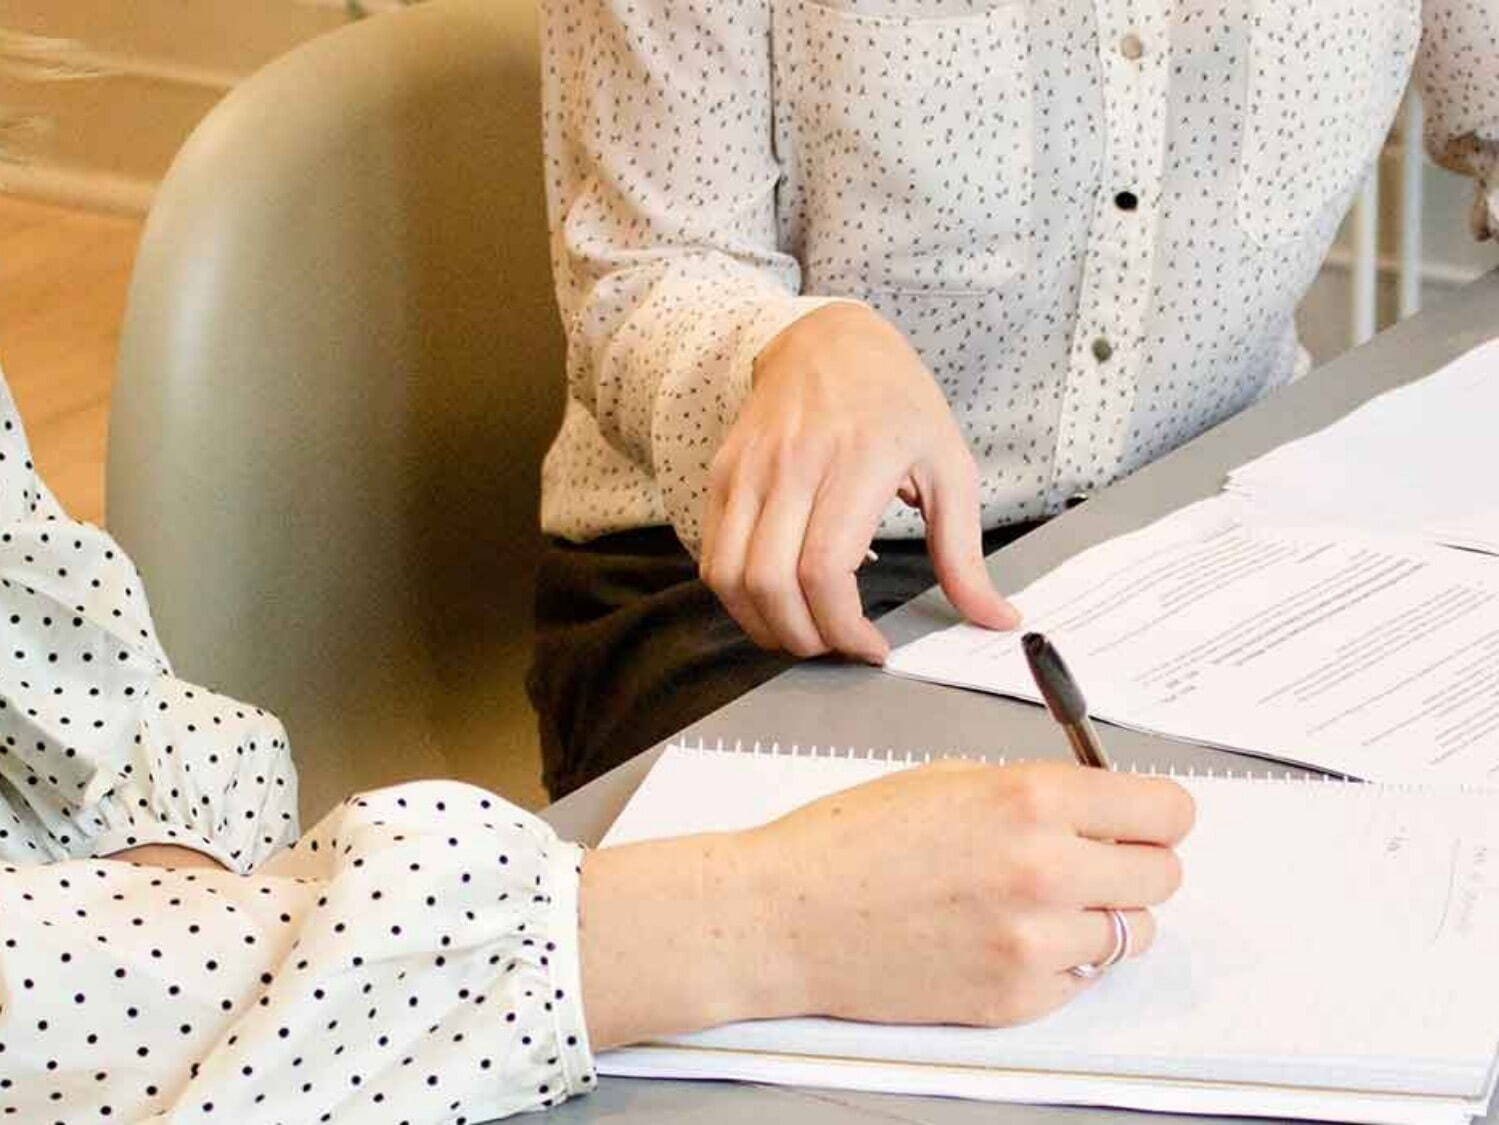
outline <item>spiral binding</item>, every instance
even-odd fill
[[[840,759],[885,762],[893,765],[914,766],[949,760],[984,762],[999,765],[1011,764],[1007,756],[994,757],[957,750],[938,752],[819,745],[783,744],[778,741],[709,739],[699,736],[694,740],[673,740],[670,745],[689,752],[746,754],[769,757]],[[1301,775],[1288,770],[1258,772],[1249,770],[1185,768],[1174,766],[1141,768],[1132,764],[1120,771],[1142,776],[1182,779],[1214,779],[1288,783],[1296,785],[1354,787],[1375,791],[1466,793],[1499,796],[1499,790],[1491,785],[1468,783],[1365,782],[1359,779],[1321,774]],[[1013,759],[1017,762],[1037,759]]]

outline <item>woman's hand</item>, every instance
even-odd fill
[[[811,1010],[826,1015],[883,1022],[937,1022],[994,1026],[1031,1020],[1057,1007],[1089,984],[1067,971],[1079,963],[1105,960],[1115,939],[1106,906],[1125,912],[1134,956],[1151,947],[1156,929],[1148,908],[1167,899],[1180,885],[1181,867],[1173,850],[1192,824],[1194,804],[1175,782],[1047,762],[1003,768],[955,761],[903,773],[826,798],[767,827],[762,833],[797,887],[794,896],[777,898],[776,930],[791,948]]]
[[[900,773],[825,798],[757,830],[658,841],[594,852],[585,860],[581,909],[585,1012],[597,1048],[733,1020],[814,1014],[873,1021],[999,1025],[1033,1019],[1055,1008],[1090,984],[1066,971],[1075,964],[1105,959],[1114,944],[1106,906],[1126,912],[1135,956],[1149,948],[1155,933],[1149,907],[1169,897],[1181,880],[1174,847],[1194,818],[1191,797],[1173,782],[1046,762],[1006,767],[950,762]]]
[[[1020,617],[993,588],[983,562],[977,475],[971,455],[938,385],[899,330],[864,306],[842,301],[808,314],[776,337],[756,358],[753,390],[712,465],[700,560],[700,575],[757,645],[807,657],[835,651],[879,664],[889,645],[863,612],[855,577],[887,505],[898,495],[921,510],[927,524],[929,549],[940,586],[968,620],[994,628],[1012,628]]]

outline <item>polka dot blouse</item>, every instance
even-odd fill
[[[667,523],[695,544],[709,463],[749,389],[751,361],[772,335],[833,296],[863,301],[901,327],[940,382],[980,467],[983,522],[990,527],[1040,516],[1160,455],[1306,369],[1292,318],[1389,126],[1413,69],[1426,96],[1427,147],[1438,161],[1481,180],[1474,225],[1499,227],[1499,4],[1489,0],[738,0],[543,0],[547,165],[557,286],[569,344],[569,400],[563,427],[545,465],[543,521],[550,532],[578,540],[625,528]],[[888,537],[920,534],[919,515],[893,503],[879,531]]]
[[[154,636],[139,578],[121,551],[103,531],[67,519],[33,470],[14,405],[0,380],[0,1009],[0,1120],[42,1125],[58,1122],[393,1123],[479,1122],[558,1103],[595,1083],[577,976],[578,847],[560,842],[541,821],[478,789],[452,782],[414,783],[351,799],[297,841],[295,778],[283,730],[271,715],[176,680]],[[155,869],[100,857],[149,842],[193,848],[229,869]]]

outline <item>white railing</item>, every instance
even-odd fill
[[[1424,161],[1422,143],[1423,113],[1419,97],[1412,91],[1407,97],[1402,111],[1398,280],[1398,316],[1404,318],[1419,310],[1421,275],[1421,231]],[[1350,342],[1355,346],[1371,338],[1378,329],[1379,231],[1380,215],[1379,197],[1380,161],[1375,162],[1356,199],[1352,214],[1352,273],[1350,323]]]

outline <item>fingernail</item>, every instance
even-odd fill
[[[1010,606],[997,611],[989,627],[996,630],[1003,631],[1014,630],[1021,622],[1022,618],[1018,610]]]

